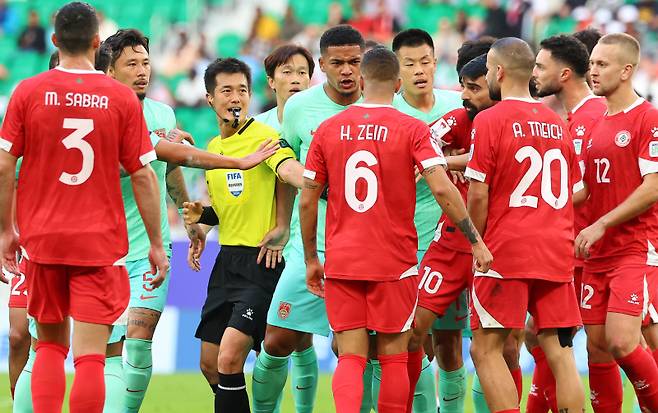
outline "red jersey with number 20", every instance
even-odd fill
[[[304,177],[329,186],[326,221],[326,248],[325,273],[327,278],[379,281],[391,281],[417,274],[417,236],[413,220],[416,192],[414,165],[422,171],[427,168],[446,164],[438,142],[431,137],[428,126],[421,121],[406,115],[389,106],[379,105],[355,104],[341,113],[330,118],[321,124],[315,134],[307,155]]]
[[[585,171],[585,181],[589,190],[590,223],[594,222],[620,204],[641,185],[645,175],[658,172],[658,111],[649,102],[639,98],[633,105],[618,114],[603,116],[592,130],[592,138],[588,143]],[[607,229],[603,237],[590,248],[590,256],[585,263],[585,268],[591,272],[600,272],[607,271],[624,264],[641,264],[658,265],[658,255],[655,249],[656,245],[657,208],[655,205],[646,212],[617,226]]]
[[[540,279],[556,282],[567,282],[573,280],[573,260],[565,259],[573,256],[574,218],[572,192],[583,187],[581,174],[571,138],[562,120],[549,108],[534,100],[509,98],[478,114],[473,123],[473,149],[466,173],[470,179],[488,184],[489,190],[487,223],[484,240],[495,258],[491,269],[487,274],[478,273],[474,275],[511,279],[515,278]]]
[[[20,243],[30,261],[42,264],[58,264],[78,266],[107,266],[121,263],[128,250],[126,223],[120,187],[120,164],[129,174],[134,172],[156,158],[138,99],[132,90],[100,72],[63,69],[59,67],[21,82],[12,95],[0,134],[0,148],[17,157],[24,156],[19,174],[17,192],[17,219],[20,235]]]

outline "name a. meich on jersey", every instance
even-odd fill
[[[533,137],[561,140],[563,139],[563,131],[561,125],[536,121],[527,121],[528,127],[524,128],[521,123],[515,121],[512,125],[513,134],[515,138],[521,138],[526,137],[528,132]]]
[[[69,107],[91,108],[104,109],[108,109],[109,99],[107,96],[101,95],[82,93],[69,92],[65,94],[65,101],[64,106]],[[55,92],[45,92],[45,100],[44,104],[47,106],[60,106],[59,95]]]
[[[359,141],[364,140],[368,140],[386,142],[388,132],[388,128],[385,126],[374,124],[361,124],[357,126],[358,130],[354,131],[358,133],[355,138],[352,134],[351,125],[341,125],[340,140],[343,141],[350,141],[355,140]]]

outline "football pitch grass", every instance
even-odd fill
[[[154,375],[150,384],[144,403],[140,412],[147,413],[213,412],[213,401],[210,390],[203,376],[199,373],[184,373],[186,374]],[[314,413],[331,413],[335,412],[331,391],[331,374],[321,374]],[[9,391],[8,376],[5,372],[0,380],[0,412],[11,412],[11,400]],[[626,381],[624,391],[624,412],[632,413],[633,409],[634,398],[630,384]],[[280,413],[294,413],[294,405],[288,381]],[[467,397],[465,407],[465,413],[473,413],[473,408],[469,390]],[[527,375],[524,378],[524,400],[530,387],[531,376]],[[69,390],[72,383],[72,375],[67,375],[67,386]],[[247,376],[248,388],[250,388],[251,377]],[[588,401],[586,411],[591,412],[591,408]],[[68,407],[65,402],[64,412],[68,412]],[[469,376],[469,388],[472,376]],[[523,402],[521,411],[525,411]],[[586,377],[585,384],[587,390]]]

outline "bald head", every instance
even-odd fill
[[[494,66],[500,66],[504,71],[506,76],[522,82],[527,83],[531,77],[535,62],[535,56],[530,46],[524,41],[518,38],[510,37],[497,40],[492,46],[489,56],[493,61]]]
[[[611,46],[615,46],[615,56],[619,61],[620,64],[625,65],[630,64],[635,68],[639,64],[640,58],[640,44],[635,38],[625,33],[612,33],[614,34],[609,34],[602,37],[597,44]]]

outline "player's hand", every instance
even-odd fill
[[[278,142],[272,142],[272,139],[268,139],[261,144],[256,151],[251,154],[239,159],[239,169],[244,170],[250,169],[256,166],[262,162],[276,153],[276,151],[280,149],[280,146]]]
[[[188,258],[187,256],[188,265],[193,271],[197,272],[201,270],[200,261],[200,257],[205,247],[206,234],[198,224],[193,224],[191,225],[186,225],[186,229],[190,242],[190,246],[188,250]]]
[[[306,262],[306,279],[307,289],[313,294],[319,297],[324,298],[324,285],[323,281],[324,275],[324,269],[322,264],[317,257],[314,259]]]
[[[155,277],[149,282],[154,288],[158,288],[165,281],[169,268],[170,264],[167,256],[162,245],[157,246],[151,245],[149,253],[149,261],[151,265],[151,272]]]
[[[592,245],[602,238],[605,233],[605,226],[597,221],[591,225],[581,231],[576,238],[575,243],[575,253],[576,257],[581,258],[588,258],[590,249]]]
[[[0,234],[0,250],[2,255],[1,258],[2,260],[1,265],[9,272],[15,275],[19,275],[18,262],[17,258],[20,251],[18,240],[18,235],[12,227]],[[8,281],[2,281],[6,283]]]
[[[190,225],[197,224],[201,217],[203,210],[203,205],[201,201],[196,201],[192,202],[183,202],[183,219],[185,224]]]
[[[279,227],[277,226],[267,233],[258,245],[260,249],[257,259],[257,263],[260,264],[265,257],[265,267],[275,269],[276,264],[281,263],[282,259],[282,252],[289,238],[289,227]]]
[[[478,243],[473,245],[472,249],[474,261],[474,267],[476,271],[484,273],[488,272],[491,267],[493,261],[493,257],[491,253],[481,239]]]
[[[168,133],[165,139],[173,143],[183,143],[188,142],[192,145],[195,145],[195,141],[191,134],[185,131],[181,130],[177,128],[174,128]]]
[[[451,175],[452,181],[456,186],[458,182],[465,183],[467,182],[463,171],[457,171],[449,170],[449,174]],[[458,149],[449,148],[445,151],[447,156],[456,156],[464,154],[466,150],[462,148]]]

